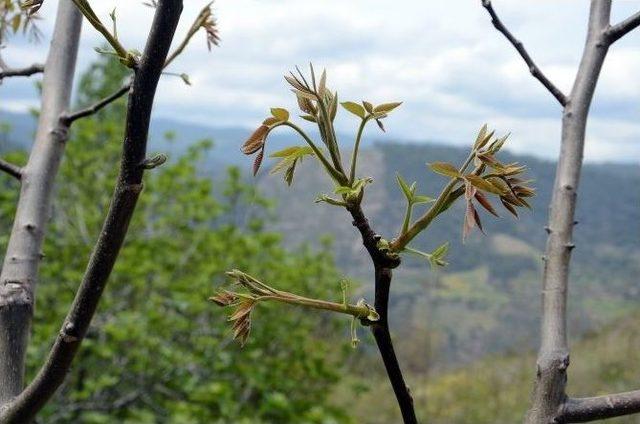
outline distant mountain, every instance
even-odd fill
[[[470,361],[484,354],[531,348],[536,344],[542,264],[541,257],[546,237],[544,230],[555,169],[554,163],[527,156],[514,155],[504,152],[503,159],[527,164],[539,195],[532,201],[533,211],[523,211],[517,221],[502,211],[500,220],[481,213],[487,237],[475,232],[464,246],[461,241],[462,205],[458,204],[447,216],[438,219],[428,231],[415,240],[414,246],[428,251],[446,241],[451,243],[448,268],[432,272],[425,262],[410,256],[405,258],[403,268],[397,272],[392,293],[392,323],[398,336],[413,342],[399,346],[404,362],[423,367],[427,356],[437,363],[457,363]],[[614,164],[590,164],[585,166],[579,193],[575,238],[576,248],[573,254],[570,312],[572,331],[576,334],[598,328],[637,307],[640,295],[637,279],[640,268],[640,166]],[[337,261],[347,275],[362,281],[362,294],[371,299],[371,270],[369,261],[346,212],[339,208],[313,202],[318,193],[332,193],[332,183],[310,159],[298,166],[293,187],[287,187],[278,176],[267,175],[270,162],[268,158],[265,168],[254,181],[264,196],[277,200],[271,229],[282,232],[288,245],[294,248],[302,243],[316,243],[322,235],[331,235]],[[397,233],[404,210],[404,200],[394,178],[399,171],[407,181],[418,181],[418,193],[435,196],[447,180],[427,170],[426,162],[443,161],[458,163],[466,156],[468,150],[439,144],[382,142],[374,144],[367,140],[358,175],[374,177],[374,182],[367,190],[364,208],[376,230],[389,239]],[[239,147],[253,129],[216,128],[165,119],[152,121],[150,150],[168,153],[170,157],[178,156],[194,141],[205,138],[214,139],[215,147],[203,161],[202,172],[215,178],[229,165],[239,165],[249,174],[251,159],[242,156]],[[0,151],[18,146],[27,147],[34,131],[33,119],[27,115],[0,112],[0,122],[9,122],[12,128],[8,134],[0,135]],[[301,142],[293,135],[284,131],[276,134],[270,145],[272,150]],[[173,142],[164,135],[168,132],[174,133]]]
[[[241,145],[254,129],[237,127],[215,127],[164,118],[153,118],[151,124],[149,146],[149,151],[156,151],[165,153],[171,158],[183,154],[188,146],[197,140],[208,139],[213,140],[215,147],[203,161],[207,165],[204,171],[213,174],[229,165],[244,165],[246,161],[240,150]],[[0,152],[17,148],[28,148],[32,142],[36,127],[36,119],[27,113],[14,113],[0,109],[0,123],[8,124],[9,130],[7,134],[0,134]],[[274,145],[285,145],[294,143],[298,140],[291,132],[283,131],[275,131],[270,142]],[[167,134],[173,135],[168,139]]]
[[[408,255],[403,268],[397,272],[392,293],[393,320],[403,339],[415,339],[417,333],[426,337],[425,327],[432,329],[428,338],[421,341],[435,348],[431,356],[446,362],[470,361],[489,353],[535,347],[537,335],[542,259],[546,235],[544,230],[555,170],[555,163],[531,157],[505,153],[501,155],[505,161],[517,161],[528,165],[539,195],[532,200],[533,211],[521,211],[519,220],[513,219],[505,210],[499,220],[481,211],[486,237],[477,232],[463,245],[461,239],[463,205],[459,203],[413,243],[414,247],[429,251],[447,240],[451,243],[448,267],[434,273],[424,261]],[[636,283],[640,268],[640,167],[629,165],[585,165],[580,189],[572,268],[571,329],[577,334],[596,328],[638,306],[640,291]],[[358,277],[371,294],[371,266],[347,213],[340,208],[312,202],[318,193],[332,193],[331,182],[311,160],[299,166],[293,186],[289,188],[277,176],[267,176],[264,170],[258,182],[262,193],[278,200],[274,229],[283,232],[290,245],[317,240],[323,234],[332,234],[337,260],[348,275]],[[404,199],[395,181],[395,173],[399,171],[407,181],[418,181],[418,193],[436,196],[447,180],[429,171],[425,162],[440,161],[460,163],[468,153],[465,149],[429,144],[380,143],[364,152],[359,176],[373,176],[374,182],[367,190],[364,207],[375,229],[388,239],[397,234],[404,212]],[[428,353],[418,349],[424,359]],[[434,336],[437,342],[429,342]]]

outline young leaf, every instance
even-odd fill
[[[368,113],[373,113],[373,107],[371,103],[366,101],[362,101],[364,108]]]
[[[456,167],[449,163],[443,162],[435,162],[427,165],[431,168],[431,170],[439,174],[453,178],[457,178],[462,176]]]
[[[467,205],[466,208],[464,221],[463,226],[463,242],[464,242],[475,226],[476,220],[475,218],[476,212],[471,201],[467,201]]]
[[[281,122],[276,118],[272,116],[271,117],[267,117],[263,122],[263,125],[269,126],[270,127],[277,123]]]
[[[323,202],[336,206],[342,206],[344,207],[348,205],[343,201],[329,197],[329,196],[322,194],[317,197],[314,201],[315,203],[319,203]]]
[[[337,114],[338,94],[336,91],[333,96],[329,105],[329,115],[330,119],[333,123]]]
[[[258,172],[264,157],[264,144],[256,157],[254,161],[253,168],[253,175],[256,176]]]
[[[502,147],[510,135],[508,132],[506,135],[501,138],[496,139],[486,150],[492,154],[493,154],[497,153]]]
[[[318,86],[318,94],[320,97],[324,97],[325,92],[326,88],[326,70],[323,70]]]
[[[485,234],[481,223],[479,215],[476,209],[472,205],[473,211],[473,218],[480,231],[484,234]]]
[[[246,155],[250,155],[258,151],[264,146],[265,138],[269,130],[269,127],[263,124],[256,130],[251,135],[245,142],[241,148],[242,152]]]
[[[364,119],[366,114],[365,110],[361,105],[354,102],[348,101],[340,103],[342,106],[344,108],[351,113],[359,117]]]
[[[284,174],[284,179],[288,186],[291,186],[293,179],[295,168],[298,161],[299,160],[294,160],[291,165],[287,169]]]
[[[479,191],[475,193],[475,198],[481,206],[485,209],[490,213],[497,217],[499,216],[487,198]]]
[[[518,218],[518,214],[516,209],[502,198],[501,197],[501,202],[505,208],[506,209],[515,217]]]
[[[380,113],[385,113],[385,114],[390,112],[402,104],[402,102],[391,102],[389,103],[384,103],[377,106],[373,109],[373,112]]]
[[[434,250],[431,254],[433,256],[440,258],[444,257],[447,253],[449,249],[449,242],[446,242]]]
[[[422,195],[414,195],[412,202],[414,204],[421,204],[433,202],[435,201],[435,199],[431,197]]]
[[[282,122],[284,122],[288,121],[289,117],[289,113],[286,109],[282,108],[271,108],[271,114],[277,119]]]
[[[446,242],[440,246],[433,251],[430,255],[429,260],[431,267],[434,268],[437,266],[443,267],[449,264],[444,260],[444,259],[449,249],[449,242]]]
[[[490,182],[479,176],[472,174],[468,174],[463,177],[468,181],[475,187],[483,191],[499,195],[505,194],[500,188],[495,186]]]
[[[269,157],[274,158],[282,158],[294,155],[300,151],[300,149],[305,149],[303,148],[307,146],[291,146],[273,153],[269,155]]]
[[[23,15],[17,14],[13,16],[13,17],[11,20],[11,27],[13,32],[16,33],[18,30],[20,26],[21,20],[21,16]]]
[[[183,73],[181,74],[180,75],[181,80],[182,79],[185,84],[191,86],[191,82],[188,74],[184,73]]]
[[[484,139],[488,128],[486,122],[481,128],[474,143],[474,149],[478,149],[479,147],[480,142]]]
[[[474,145],[474,149],[476,150],[480,149],[486,145],[491,139],[496,131],[487,132],[487,128],[486,124],[485,124],[480,131]]]
[[[396,173],[396,178],[398,183],[408,202],[411,203],[414,195],[412,190],[399,173]]]
[[[335,194],[348,194],[352,192],[353,190],[353,188],[346,186],[337,186],[334,191]]]

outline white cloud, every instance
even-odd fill
[[[157,96],[157,114],[217,125],[250,125],[261,118],[271,105],[295,105],[281,76],[294,65],[312,62],[328,69],[330,87],[338,89],[341,99],[403,100],[405,105],[389,118],[388,128],[393,138],[434,139],[457,144],[467,144],[483,121],[513,135],[511,149],[552,158],[558,148],[560,110],[554,100],[529,73],[515,51],[493,27],[478,0],[450,0],[444,1],[324,0],[320,2],[293,0],[217,0],[214,5],[222,39],[221,47],[206,53],[204,35],[198,34],[185,53],[172,66],[172,71],[189,73],[194,86],[186,88],[178,78],[165,77]],[[613,46],[603,72],[588,127],[587,160],[627,160],[638,156],[640,87],[638,49],[640,34],[634,34]],[[516,36],[523,41],[538,64],[565,92],[569,92],[584,42],[588,6],[587,2],[543,0],[533,2],[495,0],[493,5]],[[106,20],[114,6],[117,10],[120,37],[127,47],[142,49],[153,11],[132,0],[92,1],[99,16]],[[24,64],[43,59],[47,43],[34,47],[21,42],[2,54],[13,63]],[[83,68],[96,56],[92,49],[102,42],[96,31],[85,24],[79,60]],[[176,38],[181,38],[204,2],[186,1],[182,19]],[[25,105],[24,91],[7,84],[0,89],[4,104]],[[618,2],[614,6],[614,21],[625,18],[638,7],[632,2]],[[45,2],[43,30],[49,35],[57,2]],[[346,116],[339,121],[340,131],[352,131],[354,122]]]

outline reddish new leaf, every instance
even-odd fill
[[[494,208],[485,195],[480,192],[476,192],[475,197],[475,198],[482,207],[490,213],[497,217],[499,217],[499,216]]]

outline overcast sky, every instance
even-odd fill
[[[329,86],[339,92],[341,100],[368,100],[374,103],[400,100],[405,102],[387,121],[388,134],[400,140],[433,140],[460,145],[470,144],[478,128],[486,121],[501,133],[511,131],[510,150],[552,158],[558,151],[561,109],[554,99],[530,74],[518,54],[493,27],[479,0],[319,0],[217,0],[214,6],[222,39],[220,47],[207,53],[204,33],[198,34],[186,52],[172,65],[170,71],[189,73],[193,86],[187,87],[178,78],[165,76],[157,93],[155,115],[218,126],[252,126],[265,117],[270,106],[294,107],[295,101],[281,76],[292,67],[312,61],[317,68],[327,67]],[[592,161],[612,160],[638,163],[640,150],[640,30],[613,45],[606,62],[594,102],[587,135],[586,159]],[[494,7],[512,32],[522,40],[540,67],[565,93],[569,92],[584,42],[588,5],[587,0],[494,0]],[[93,7],[106,23],[110,11],[116,6],[120,38],[125,46],[142,50],[153,11],[136,0],[92,0]],[[48,0],[41,11],[45,42],[35,46],[17,38],[10,39],[2,57],[13,67],[44,61],[57,1]],[[32,81],[12,79],[0,86],[0,108],[20,111],[37,104]],[[102,40],[91,26],[84,24],[79,64],[82,69],[97,56],[93,50]],[[176,39],[180,39],[205,1],[187,0]],[[613,22],[621,20],[640,8],[638,0],[614,0]],[[339,132],[352,132],[357,123],[345,112],[338,119]],[[370,137],[376,136],[374,127],[370,128]]]

